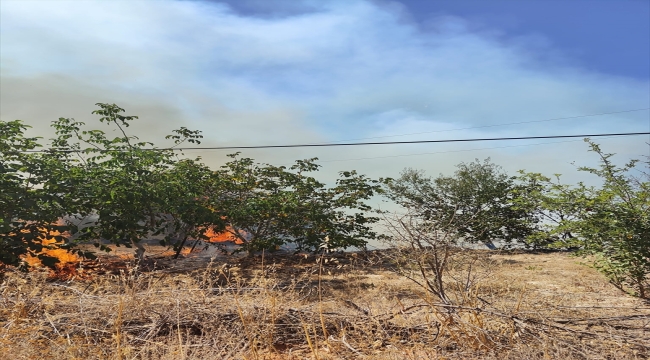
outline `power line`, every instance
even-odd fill
[[[638,109],[626,110],[621,111],[600,113],[583,115],[576,116],[552,118],[548,119],[527,121],[498,124],[459,128],[451,129],[422,132],[410,133],[391,135],[372,137],[359,138],[340,140],[338,141],[350,141],[359,140],[374,139],[394,137],[424,134],[446,132],[475,129],[494,127],[514,125],[523,124],[554,121],[590,117],[608,115],[649,110],[650,108],[642,108]]]
[[[139,149],[146,151],[192,150],[226,150],[249,149],[295,148],[306,147],[328,147],[351,146],[388,145],[413,144],[436,143],[468,142],[491,141],[503,141],[520,140],[543,139],[570,138],[581,138],[623,136],[650,135],[650,132],[633,132],[631,133],[617,133],[595,134],[565,135],[534,136],[514,137],[481,138],[459,139],[431,140],[401,141],[379,142],[334,143],[320,144],[296,144],[274,145],[242,146],[203,147],[164,148],[157,148]],[[52,148],[48,150],[29,150],[21,152],[80,152],[86,149],[74,150]],[[102,150],[96,150],[101,152]]]
[[[475,148],[469,149],[453,150],[432,152],[420,153],[416,153],[395,155],[391,155],[375,157],[354,158],[325,160],[319,159],[319,163],[330,162],[342,162],[347,161],[368,160],[401,157],[442,154],[460,152],[466,152],[486,150],[509,148],[519,147],[534,146],[543,145],[560,144],[583,141],[581,140],[568,140],[566,141],[545,142],[539,143],[527,144],[513,145],[494,147]]]
[[[176,150],[225,150],[248,149],[292,148],[305,147],[326,147],[349,146],[387,145],[412,144],[435,143],[467,142],[490,141],[502,141],[519,140],[542,139],[567,138],[584,138],[610,136],[625,136],[650,135],[650,132],[634,132],[632,133],[618,133],[596,134],[566,135],[535,136],[515,137],[481,138],[459,139],[431,140],[400,141],[380,142],[365,142],[347,143],[305,144],[268,145],[250,146],[234,146],[212,147],[196,147],[176,148]],[[151,150],[170,150],[168,149],[148,149]]]

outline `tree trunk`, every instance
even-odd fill
[[[185,244],[187,240],[189,235],[186,235],[183,239],[181,243],[176,250],[176,252],[174,256],[174,259],[177,259],[179,256],[181,251]],[[198,243],[198,240],[197,241]],[[196,246],[196,243],[195,244]]]

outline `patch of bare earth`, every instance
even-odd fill
[[[412,282],[396,274],[380,253],[334,254],[323,257],[308,255],[282,255],[209,259],[195,256],[175,261],[161,254],[151,258],[151,269],[138,269],[129,259],[113,256],[82,264],[83,271],[63,282],[44,270],[24,274],[8,269],[0,285],[0,352],[9,359],[428,359],[647,359],[650,355],[650,304],[620,292],[593,269],[579,263],[583,260],[564,253],[534,254],[530,253],[506,254],[478,251],[489,260],[482,269],[488,276],[470,291],[450,288],[452,305],[444,305]]]

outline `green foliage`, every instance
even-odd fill
[[[454,176],[440,176],[434,179],[427,177],[421,172],[411,169],[403,171],[400,179],[387,181],[388,197],[401,205],[420,218],[437,223],[436,228],[449,234],[454,233],[456,239],[475,243],[480,242],[487,243],[497,238],[508,243],[526,238],[531,232],[532,216],[530,210],[517,205],[517,195],[523,193],[523,187],[515,182],[515,178],[509,176],[498,166],[487,159],[483,162],[476,161],[468,164],[462,163],[458,165]]]
[[[575,200],[582,210],[575,221],[568,222],[565,226],[580,235],[580,243],[584,252],[596,255],[595,267],[608,276],[612,283],[622,289],[632,289],[640,297],[650,296],[650,178],[646,172],[637,177],[631,172],[635,170],[638,161],[633,160],[621,167],[614,165],[610,160],[613,154],[604,153],[596,143],[589,142],[592,151],[600,156],[600,164],[598,168],[583,167],[579,169],[598,176],[603,182],[602,188],[590,188],[580,184],[579,189],[581,196]]]
[[[164,218],[167,224],[163,229],[166,233],[165,239],[161,243],[165,245],[172,245],[178,256],[182,248],[189,239],[207,239],[206,232],[212,230],[218,233],[225,230],[226,221],[222,212],[212,207],[213,199],[222,197],[222,191],[216,174],[208,167],[200,163],[198,158],[194,160],[185,159],[175,162],[171,168],[167,170],[159,183],[159,192],[167,195],[165,199],[166,203]]]
[[[620,168],[611,162],[612,154],[603,153],[598,145],[590,142],[591,150],[600,155],[600,168],[579,168],[602,179],[602,187],[568,186],[539,174],[521,172],[519,177],[510,177],[488,160],[459,164],[454,176],[427,177],[421,172],[407,168],[397,180],[372,180],[353,171],[341,173],[333,186],[327,186],[310,175],[319,169],[315,159],[299,160],[291,168],[255,163],[253,159],[230,155],[232,159],[215,172],[196,159],[180,159],[173,148],[185,142],[200,143],[201,132],[180,128],[167,137],[176,143],[172,148],[159,149],[127,133],[127,127],[138,117],[123,115],[124,110],[116,105],[99,103],[99,121],[111,127],[119,135],[114,137],[101,130],[83,130],[84,123],[62,117],[52,123],[56,136],[51,142],[51,150],[39,151],[39,139],[25,136],[28,126],[18,120],[0,123],[0,264],[19,265],[24,255],[36,255],[47,265],[53,266],[56,260],[39,253],[46,247],[63,246],[88,257],[93,254],[77,250],[64,236],[50,234],[71,232],[76,242],[93,241],[100,249],[109,250],[97,240],[106,239],[118,245],[137,246],[142,259],[144,249],[138,242],[149,236],[165,234],[163,242],[179,251],[188,239],[205,239],[207,230],[228,231],[242,242],[244,251],[272,250],[289,243],[302,251],[364,246],[368,240],[378,238],[373,227],[379,218],[365,215],[372,209],[364,202],[382,193],[408,210],[408,217],[392,219],[393,233],[428,257],[444,259],[439,268],[444,269],[448,253],[459,241],[488,243],[496,239],[528,246],[575,248],[596,258],[594,265],[621,289],[634,291],[641,297],[648,297],[650,266],[650,176],[646,171],[633,176],[640,162],[632,161]],[[44,239],[54,238],[58,244],[44,245]],[[78,220],[57,225],[61,218]]]
[[[639,170],[637,160],[633,160],[621,167],[615,165],[611,160],[613,154],[604,153],[598,145],[586,139],[592,151],[600,156],[600,164],[599,168],[580,167],[579,170],[598,176],[602,182],[601,187],[587,186],[583,183],[572,186],[560,183],[559,174],[554,181],[539,174],[523,173],[521,178],[536,183],[534,192],[523,198],[526,203],[521,205],[536,209],[535,213],[543,220],[529,238],[529,241],[545,241],[550,247],[575,248],[581,255],[594,255],[594,266],[608,277],[613,284],[625,291],[631,291],[642,297],[648,297],[650,266],[650,175]],[[640,175],[634,175],[638,170]]]
[[[93,112],[101,117],[99,121],[111,127],[116,136],[99,129],[85,130],[84,123],[62,117],[52,123],[56,136],[51,141],[51,150],[44,152],[27,152],[39,148],[38,139],[24,137],[26,126],[19,121],[0,123],[2,160],[0,207],[0,262],[14,265],[20,263],[20,257],[28,253],[36,254],[43,248],[42,241],[48,230],[69,231],[74,235],[74,244],[64,244],[69,248],[80,242],[91,242],[104,251],[110,250],[98,240],[108,240],[117,245],[136,246],[141,260],[145,249],[138,243],[143,239],[155,235],[166,235],[162,243],[179,250],[190,239],[206,239],[207,230],[218,232],[228,229],[243,242],[243,250],[274,249],[285,243],[293,243],[300,249],[334,248],[363,245],[376,236],[370,226],[378,220],[363,213],[371,209],[363,202],[381,190],[377,182],[355,172],[342,172],[335,186],[329,187],[306,174],[318,170],[315,159],[300,161],[290,168],[254,163],[252,159],[237,157],[215,172],[195,159],[179,159],[173,148],[186,142],[200,143],[201,132],[180,128],[166,138],[176,142],[172,148],[156,149],[152,143],[142,141],[127,132],[129,125],[138,117],[124,115],[125,110],[114,104],[98,103],[99,109]],[[63,217],[70,223],[60,226],[52,224]]]
[[[368,239],[373,239],[376,235],[370,226],[379,219],[363,215],[371,208],[363,202],[381,190],[377,182],[355,172],[341,172],[335,186],[329,188],[307,174],[318,170],[315,159],[301,160],[289,168],[255,163],[251,158],[238,158],[236,154],[232,154],[233,160],[224,165],[215,175],[219,182],[218,188],[222,193],[217,196],[211,196],[212,208],[221,213],[228,223],[230,232],[244,243],[244,249],[250,251],[266,249],[272,250],[284,244],[291,243],[299,249],[316,250],[322,247],[333,248],[343,248],[351,246],[363,246]]]
[[[92,258],[92,253],[79,251],[62,235],[56,235],[57,244],[43,245],[43,239],[54,237],[49,234],[69,232],[75,235],[75,242],[90,241],[103,250],[110,250],[97,240],[104,239],[131,247],[145,237],[172,229],[171,233],[178,233],[181,228],[188,236],[199,235],[197,229],[208,223],[218,226],[220,218],[205,206],[204,192],[198,189],[206,184],[200,181],[213,173],[195,161],[187,160],[179,161],[172,149],[149,150],[154,144],[138,141],[137,137],[127,135],[126,128],[138,117],[121,115],[125,111],[114,104],[100,104],[94,114],[100,115],[100,122],[112,126],[120,135],[111,139],[103,130],[82,130],[83,123],[72,119],[60,118],[51,124],[57,136],[51,142],[51,150],[43,152],[32,152],[41,146],[36,138],[28,138],[23,134],[28,127],[19,121],[0,122],[0,149],[1,153],[0,174],[0,262],[12,265],[20,265],[22,256],[28,254],[37,255],[45,265],[52,265],[57,260],[38,253],[46,246],[50,248],[63,247]],[[199,143],[200,132],[181,128],[168,137],[178,145],[185,142]],[[56,225],[63,217],[69,221],[63,225]],[[143,248],[139,245],[139,256],[143,255]]]
[[[68,155],[68,162],[73,163],[82,181],[78,182],[78,190],[75,195],[80,204],[75,215],[82,221],[93,217],[98,220],[87,222],[78,235],[78,241],[105,239],[119,245],[138,246],[138,255],[142,258],[144,250],[138,243],[147,236],[162,233],[170,227],[180,228],[179,222],[185,221],[189,228],[196,227],[191,217],[177,215],[187,209],[187,195],[191,195],[193,190],[180,172],[178,168],[189,169],[188,161],[179,163],[173,149],[157,149],[153,152],[154,143],[139,141],[138,137],[128,135],[126,130],[137,117],[121,115],[125,111],[117,105],[98,103],[100,109],[92,112],[101,116],[99,121],[112,127],[120,134],[112,139],[103,130],[82,130],[83,123],[71,119],[61,118],[53,123],[57,136],[52,143],[55,149]],[[166,138],[175,140],[176,145],[186,142],[200,143],[200,132],[182,128]],[[96,246],[106,249],[96,242]]]
[[[21,256],[29,254],[39,257],[44,264],[53,266],[57,260],[39,253],[44,249],[43,240],[55,239],[58,243],[64,240],[63,236],[49,234],[69,230],[68,226],[54,224],[64,213],[69,204],[64,193],[71,191],[71,183],[60,180],[56,175],[65,170],[65,166],[54,153],[46,153],[30,152],[40,147],[39,139],[26,137],[25,132],[29,127],[18,120],[8,122],[0,121],[0,263],[18,266],[21,262]]]
[[[571,231],[565,224],[576,219],[580,211],[579,203],[576,199],[580,196],[581,192],[572,186],[560,183],[560,175],[555,175],[555,182],[550,178],[538,173],[527,173],[522,170],[517,178],[519,183],[514,200],[517,207],[530,215],[525,219],[530,230],[528,234],[523,240],[526,246],[533,248],[564,248],[578,246],[571,243],[575,239]]]

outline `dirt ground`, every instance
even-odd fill
[[[509,253],[474,251],[485,260],[474,272],[483,276],[470,290],[456,289],[453,281],[448,282],[453,304],[443,304],[423,288],[397,273],[381,251],[324,255],[290,254],[229,257],[194,254],[175,260],[152,246],[147,269],[135,267],[125,248],[57,275],[46,270],[27,273],[8,271],[0,285],[0,352],[12,359],[256,359],[468,359],[647,359],[650,355],[650,302],[623,293],[587,264],[588,260],[565,253]]]
[[[499,278],[508,279],[515,286],[522,287],[528,295],[523,295],[544,299],[548,302],[557,301],[558,305],[566,302],[575,307],[581,306],[586,307],[626,307],[649,306],[646,302],[622,293],[604,279],[603,275],[588,266],[588,260],[577,257],[573,257],[565,253],[551,253],[529,254],[497,255],[493,257],[500,260],[502,264],[499,268]]]

